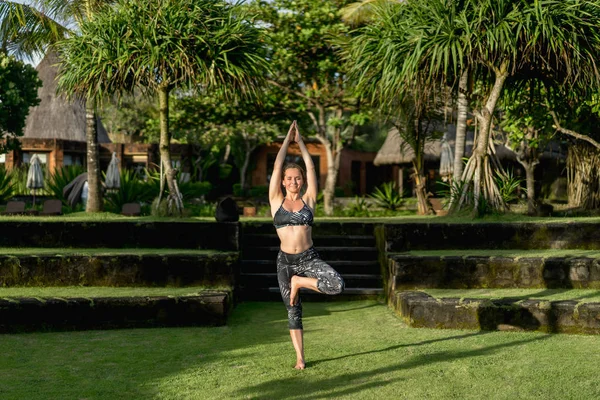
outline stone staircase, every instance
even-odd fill
[[[344,293],[337,296],[328,296],[309,291],[302,291],[302,299],[313,301],[352,300],[371,298],[370,299],[383,297],[383,284],[374,231],[374,225],[357,223],[324,223],[316,223],[313,229],[313,238],[314,244],[322,259],[328,263],[342,275],[346,285]],[[240,274],[238,278],[238,295],[240,300],[279,301],[281,300],[276,274],[276,257],[279,250],[279,239],[271,223],[245,223],[242,228],[241,239]]]
[[[592,223],[565,223],[535,224],[530,223],[416,224],[386,225],[384,237],[388,265],[386,284],[388,302],[411,327],[463,329],[535,331],[559,333],[600,334],[600,257],[600,225]]]

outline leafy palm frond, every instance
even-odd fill
[[[104,94],[130,92],[137,88],[150,93],[156,93],[159,87],[203,88],[216,87],[225,87],[231,92],[252,91],[267,67],[259,40],[259,31],[249,23],[239,8],[217,0],[162,0],[149,2],[144,0],[122,0],[109,9],[99,11],[93,19],[81,23],[81,35],[70,37],[59,45],[64,67],[59,82],[60,87],[70,93],[84,94],[93,97],[100,97]]]
[[[374,199],[375,199],[376,203],[380,206],[388,210],[394,211],[399,209],[402,205],[404,203],[404,199],[398,190],[394,182],[388,182],[381,185],[381,187],[375,188],[374,192],[369,196]]]

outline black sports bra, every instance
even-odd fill
[[[296,226],[305,225],[312,226],[314,218],[312,210],[308,207],[306,203],[302,200],[304,204],[303,208],[298,211],[293,212],[286,210],[283,206],[283,202],[275,214],[273,223],[276,228],[277,229],[288,226]]]

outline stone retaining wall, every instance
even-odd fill
[[[546,258],[536,257],[460,256],[419,256],[395,254],[389,256],[390,268],[390,274],[393,280],[390,290],[403,289],[430,288],[453,288],[457,289],[468,288],[600,288],[600,259],[581,257],[550,257]]]
[[[99,222],[55,221],[46,219],[42,221],[3,221],[0,225],[0,247],[31,247],[60,248],[69,247],[92,248],[170,248],[207,249],[229,251],[239,251],[239,223],[197,222],[176,222],[112,221]]]
[[[7,333],[46,330],[67,330],[129,328],[167,326],[210,326],[225,325],[230,308],[230,294],[225,292],[213,292],[193,296],[171,297],[164,296],[109,298],[52,298],[40,299],[34,298],[0,299],[0,333]]]
[[[400,252],[413,250],[476,249],[600,249],[600,224],[588,223],[574,223],[462,223],[432,223],[428,224],[420,223],[386,224],[387,252]]]
[[[600,334],[600,303],[578,303],[574,301],[555,301],[506,299],[497,300],[448,298],[436,299],[422,292],[407,291],[396,293],[394,306],[397,312],[410,326],[417,327],[458,329],[534,331],[564,333],[585,334]]]
[[[234,287],[238,266],[238,252],[222,253],[191,255],[110,255],[88,256],[74,255],[0,256],[0,286],[8,287],[13,286],[104,286],[125,287],[148,286],[171,286],[176,287],[193,286]]]

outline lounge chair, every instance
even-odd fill
[[[124,203],[122,207],[122,215],[129,216],[140,216],[141,212],[141,207],[139,203]]]
[[[4,212],[1,213],[4,215],[37,215],[37,210],[25,210],[25,201],[9,201]]]
[[[45,216],[58,215],[62,215],[62,204],[61,200],[55,199],[50,199],[43,202],[43,211],[39,214]]]

